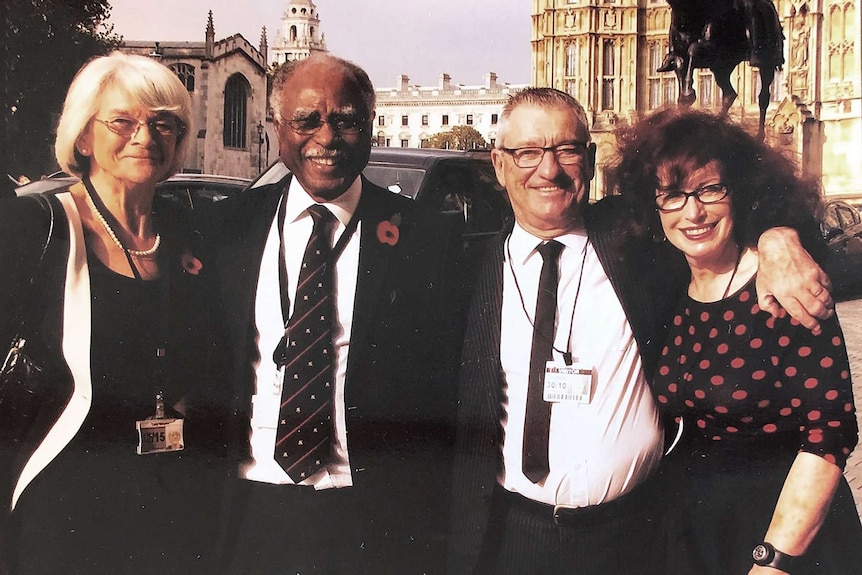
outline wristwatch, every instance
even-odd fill
[[[792,573],[793,569],[798,566],[799,561],[799,557],[786,554],[776,549],[771,543],[765,542],[761,542],[755,546],[752,552],[753,561],[755,565],[771,567],[788,573]]]

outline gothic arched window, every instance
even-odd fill
[[[239,74],[234,74],[228,80],[225,86],[224,105],[224,124],[223,143],[225,147],[245,149],[246,143],[248,100],[250,86],[246,78]]]
[[[616,67],[615,62],[615,48],[613,40],[604,40],[602,48],[602,82],[601,105],[601,110],[613,110],[615,101],[615,85],[616,81],[615,72]]]
[[[578,49],[576,43],[573,42],[566,47],[566,76],[571,77],[578,75]]]
[[[176,74],[187,90],[189,92],[194,92],[195,88],[195,67],[186,63],[178,63],[170,66],[170,69]]]

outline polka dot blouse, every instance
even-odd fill
[[[818,455],[842,468],[857,441],[857,428],[848,361],[843,335],[837,318],[821,321],[822,333],[817,336],[786,314],[776,318],[758,308],[753,277],[739,292],[719,302],[701,303],[684,296],[674,314],[654,382],[655,397],[666,417],[685,419],[685,438],[697,433],[700,439],[719,441],[728,439],[763,438],[769,434],[795,434],[798,439],[798,449]]]

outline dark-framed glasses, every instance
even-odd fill
[[[552,153],[555,157],[556,161],[561,165],[571,165],[579,163],[586,154],[589,142],[572,141],[548,147],[499,148],[503,151],[511,155],[516,166],[523,168],[530,168],[540,166],[545,153]]]
[[[689,198],[693,197],[702,204],[711,204],[719,202],[725,198],[730,193],[727,187],[723,182],[699,186],[691,192],[687,192],[680,190],[667,190],[659,188],[656,192],[655,202],[659,210],[665,212],[671,212],[678,211],[684,208]]]
[[[308,135],[316,133],[325,123],[329,125],[333,131],[342,134],[355,134],[364,130],[367,118],[350,113],[332,113],[325,119],[317,112],[305,116],[299,117],[286,121],[296,133],[303,135]]]
[[[185,130],[185,125],[177,118],[173,116],[162,116],[142,121],[136,119],[128,116],[117,116],[109,119],[102,119],[96,118],[97,121],[103,124],[112,132],[122,137],[129,138],[136,136],[141,127],[145,126],[153,133],[163,137],[176,137],[183,134]]]

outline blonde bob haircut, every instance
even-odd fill
[[[68,173],[81,177],[90,170],[90,158],[82,155],[76,148],[77,141],[89,128],[101,104],[103,94],[109,89],[118,88],[130,96],[132,101],[153,112],[170,112],[176,116],[186,128],[178,135],[174,161],[165,177],[169,177],[181,169],[189,143],[192,130],[191,99],[186,89],[175,73],[165,66],[147,57],[114,52],[109,55],[97,57],[91,60],[78,71],[69,88],[58,124],[55,145],[55,156],[61,168]]]

